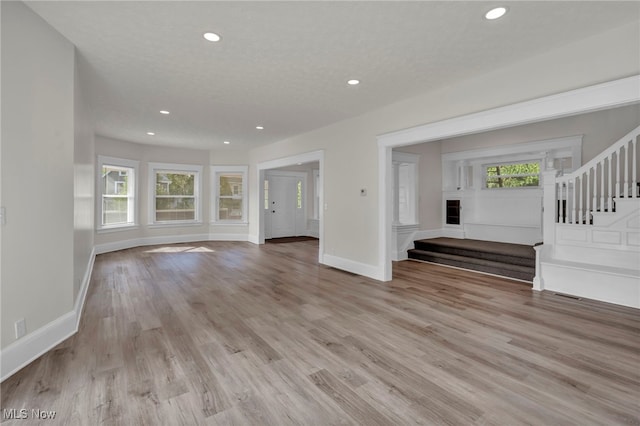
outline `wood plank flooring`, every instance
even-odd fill
[[[595,425],[640,424],[640,311],[597,302],[573,300],[546,293],[533,293],[525,283],[411,261],[394,264],[394,281],[382,283],[317,264],[317,241],[257,246],[247,243],[211,242],[135,248],[98,256],[79,333],[1,384],[3,409],[56,410],[55,420],[43,420],[38,424],[91,425],[410,425]],[[33,424],[39,422],[5,419],[3,424]]]

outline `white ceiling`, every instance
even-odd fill
[[[380,107],[518,61],[547,50],[640,19],[640,2],[508,2],[509,14],[496,21],[483,20],[483,14],[497,2],[414,2],[348,2],[140,1],[47,1],[26,3],[79,48],[81,76],[88,86],[98,134],[135,142],[212,149],[245,149],[276,141],[358,115]],[[213,31],[224,37],[220,43],[210,43],[201,38],[205,31]],[[345,84],[349,78],[361,79],[361,85],[353,87]],[[172,111],[168,117],[158,113],[161,109]],[[259,124],[266,126],[262,132],[254,128]],[[154,131],[156,136],[147,136],[146,131]]]

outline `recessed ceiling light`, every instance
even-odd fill
[[[218,34],[211,32],[206,32],[208,33],[204,33],[203,36],[206,40],[213,42],[217,42],[221,40],[221,38]]]
[[[166,115],[170,114],[170,112],[166,110],[160,110],[159,112],[162,114]]]
[[[351,79],[347,81],[347,84],[352,85],[357,85],[361,82],[359,80],[355,79]]]
[[[223,143],[228,145],[229,143],[230,145],[230,141],[223,141]]]
[[[260,125],[255,127],[257,128],[255,129],[262,130],[264,129],[264,127]]]
[[[146,134],[150,136],[154,136],[156,134],[153,132],[147,132]]]
[[[485,18],[489,20],[493,20],[497,19],[501,17],[507,12],[507,8],[505,7],[498,7],[493,9],[492,9],[485,14]]]

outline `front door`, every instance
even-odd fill
[[[279,238],[283,237],[296,236],[297,202],[298,183],[300,179],[295,177],[274,175],[268,177],[269,183],[269,210],[267,214],[271,223],[270,230],[270,238]]]

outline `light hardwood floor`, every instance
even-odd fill
[[[587,425],[640,424],[640,311],[589,301],[578,301],[546,293],[536,294],[524,283],[433,265],[406,261],[394,265],[394,281],[384,284],[317,264],[317,242],[307,242],[258,246],[247,243],[209,242],[138,248],[98,256],[80,330],[68,340],[2,384],[2,408],[56,410],[56,418],[41,424],[89,425],[106,424],[143,425],[219,424],[224,425],[333,425],[342,424],[387,425],[419,424],[428,425]],[[31,424],[27,421],[9,421],[5,424]]]

